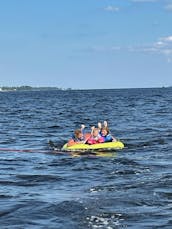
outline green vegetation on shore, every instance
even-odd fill
[[[33,91],[38,90],[38,91],[43,90],[71,90],[71,88],[65,89],[60,88],[56,87],[38,87],[24,86],[20,86],[12,87],[6,86],[2,86],[1,88],[0,86],[0,91],[28,91],[35,90]]]

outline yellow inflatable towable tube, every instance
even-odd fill
[[[114,142],[109,142],[94,144],[91,145],[87,144],[82,144],[84,143],[80,144],[80,143],[72,145],[73,146],[67,146],[67,142],[63,147],[62,150],[72,151],[79,150],[95,150],[102,149],[106,150],[106,149],[110,150],[117,149],[122,149],[124,148],[124,144],[120,141],[116,141]]]

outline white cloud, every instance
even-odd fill
[[[160,41],[159,41],[154,44],[154,45],[158,47],[164,46],[164,42]]]
[[[165,36],[167,37],[162,37],[160,38],[155,42],[151,44],[145,45],[134,46],[129,46],[125,48],[119,47],[116,49],[111,48],[111,51],[124,50],[126,49],[129,52],[137,52],[152,53],[160,55],[164,55],[169,63],[171,63],[172,61],[172,36]]]
[[[158,2],[158,0],[130,0],[133,2],[143,3],[144,2]]]
[[[172,11],[172,1],[170,0],[162,0],[162,3],[164,4],[164,9],[168,11]],[[136,3],[156,3],[161,1],[161,0],[130,0],[131,2]]]
[[[109,53],[118,52],[123,50],[124,51],[132,52],[149,53],[161,55],[165,56],[168,62],[171,63],[172,61],[172,36],[165,36],[167,37],[162,37],[160,38],[155,42],[151,44],[134,46],[134,45],[129,46],[125,47],[119,46],[99,46],[95,46],[90,49],[90,51],[95,52],[105,52]]]
[[[166,36],[168,37],[164,37],[160,38],[160,42],[165,43],[163,44],[170,46],[168,45],[172,45],[172,36]]]
[[[168,62],[172,62],[172,36],[166,36],[168,37],[163,37],[159,38],[157,42],[156,42],[151,45],[152,44],[145,46],[147,45],[138,47],[133,47],[133,50],[136,51],[152,53],[163,55],[166,57]]]
[[[96,52],[108,52],[117,51],[121,50],[121,47],[119,46],[113,46],[109,47],[105,46],[95,46],[90,49],[90,50]]]
[[[114,6],[108,5],[110,6],[105,7],[104,10],[112,12],[116,12],[119,11],[119,8]]]
[[[165,6],[165,10],[172,11],[172,4],[169,4]]]

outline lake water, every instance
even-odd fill
[[[140,228],[172,228],[172,88],[155,88],[153,89],[134,89],[100,90],[42,91],[4,92],[0,93],[0,224],[3,229],[11,228],[15,229],[26,228],[87,229]],[[67,140],[71,137],[73,130],[82,124],[86,124],[88,132],[91,125],[96,125],[98,121],[108,121],[112,134],[126,145],[124,150],[82,155],[63,153],[60,149]],[[55,152],[48,147],[48,140],[54,141],[59,150]]]

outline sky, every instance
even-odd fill
[[[172,86],[172,0],[0,0],[0,86],[20,86],[25,85],[37,87],[40,86],[50,86],[62,88],[82,89],[135,88]]]

